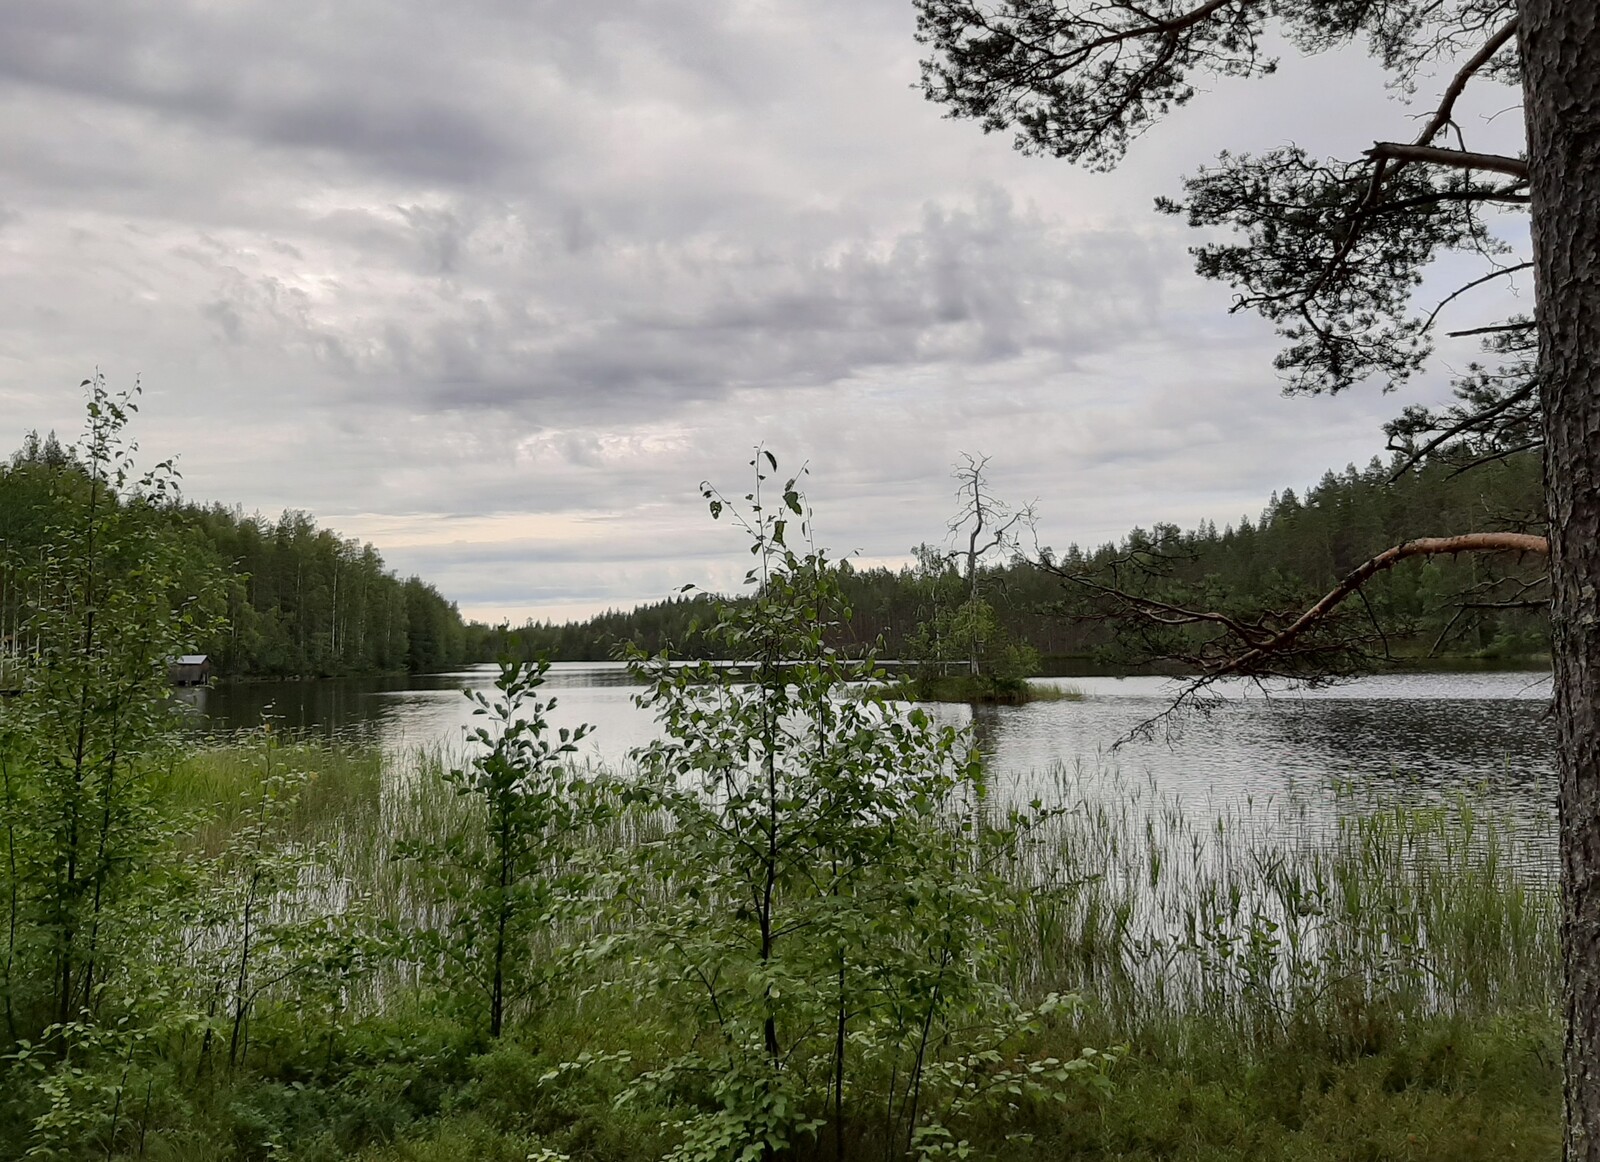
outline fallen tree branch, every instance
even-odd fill
[[[1261,683],[1271,678],[1316,684],[1356,673],[1347,667],[1358,645],[1381,644],[1384,657],[1390,657],[1388,636],[1363,590],[1366,583],[1409,559],[1468,553],[1548,556],[1550,546],[1544,536],[1518,532],[1483,532],[1441,537],[1419,537],[1391,547],[1357,566],[1304,612],[1264,613],[1254,620],[1214,609],[1194,608],[1130,592],[1087,575],[1046,565],[1050,571],[1109,600],[1120,611],[1103,616],[1108,619],[1124,618],[1159,629],[1207,625],[1219,627],[1223,633],[1190,651],[1165,652],[1165,660],[1195,669],[1165,709],[1133,727],[1117,744],[1152,735],[1157,724],[1170,723],[1185,709],[1207,709],[1222,699],[1210,688],[1229,677]],[[1374,630],[1372,637],[1323,640],[1314,632],[1332,622],[1340,606],[1353,596],[1361,597]],[[1478,608],[1536,608],[1544,602],[1519,600],[1534,583],[1526,583],[1509,601],[1462,603],[1428,655],[1433,656],[1470,606]]]
[[[1221,664],[1206,677],[1211,680],[1232,674],[1249,674],[1254,664],[1287,647],[1375,576],[1410,558],[1475,552],[1484,553],[1503,552],[1548,555],[1548,542],[1545,537],[1521,533],[1473,533],[1449,537],[1418,538],[1386,550],[1354,569],[1321,599],[1286,628],[1233,660]]]

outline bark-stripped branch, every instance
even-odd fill
[[[1417,538],[1387,550],[1354,569],[1320,600],[1281,632],[1232,661],[1222,665],[1213,673],[1214,678],[1236,673],[1249,673],[1254,663],[1287,647],[1375,576],[1412,557],[1458,554],[1464,552],[1505,552],[1548,555],[1548,541],[1545,537],[1520,533],[1475,533],[1449,537]]]
[[[1391,142],[1377,142],[1364,155],[1377,161],[1416,162],[1470,170],[1482,170],[1503,173],[1525,181],[1531,175],[1526,160],[1506,156],[1425,145]]]
[[[1331,621],[1341,605],[1354,596],[1365,600],[1364,585],[1408,559],[1468,553],[1548,556],[1549,548],[1546,537],[1519,532],[1486,532],[1444,537],[1421,537],[1390,547],[1352,570],[1320,599],[1300,613],[1266,613],[1252,621],[1217,610],[1190,608],[1124,590],[1111,583],[1046,565],[1049,570],[1110,600],[1120,611],[1113,618],[1131,617],[1164,630],[1186,626],[1214,626],[1223,632],[1193,652],[1166,654],[1167,660],[1193,667],[1197,671],[1163,711],[1140,723],[1122,741],[1151,735],[1156,727],[1188,708],[1205,708],[1215,696],[1206,694],[1210,687],[1228,677],[1259,682],[1269,678],[1322,682],[1342,675],[1329,661],[1342,657],[1349,663],[1359,642],[1318,640],[1314,632]],[[1540,603],[1522,604],[1519,593],[1498,608],[1533,608]],[[1387,639],[1369,603],[1367,611],[1387,652]],[[1441,642],[1466,610],[1460,606]]]

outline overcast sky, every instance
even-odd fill
[[[1345,158],[1415,125],[1360,54],[1289,61],[1274,79],[1220,84],[1142,140],[1114,175],[1024,156],[920,98],[910,0],[4,0],[0,14],[0,447],[16,448],[27,429],[79,431],[82,381],[98,365],[114,387],[144,381],[137,438],[150,456],[178,455],[188,495],[273,514],[288,506],[377,546],[396,570],[423,575],[477,618],[566,617],[662,597],[685,582],[730,589],[746,567],[737,537],[705,516],[700,480],[742,493],[751,445],[763,441],[788,469],[807,462],[820,539],[838,552],[898,564],[916,542],[939,540],[954,505],[950,469],[961,451],[989,454],[995,493],[1037,506],[1042,544],[1097,543],[1158,520],[1224,522],[1382,449],[1381,423],[1439,383],[1400,398],[1365,389],[1334,399],[1283,399],[1270,363],[1278,342],[1260,319],[1226,314],[1230,292],[1191,273],[1192,233],[1150,205],[1218,152],[1296,143]],[[1493,318],[1487,303],[1459,315],[1462,327]]]

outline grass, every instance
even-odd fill
[[[1109,1098],[1062,1121],[1051,1138],[1057,1157],[1345,1159],[1555,1158],[1560,1151],[1558,916],[1551,833],[1513,829],[1478,810],[1470,795],[1423,807],[1366,800],[1346,788],[1333,819],[1311,812],[1303,801],[1257,801],[1206,814],[1116,774],[1057,771],[1059,801],[1077,806],[1053,818],[1018,880],[1032,885],[1017,920],[1014,988],[1082,991],[1093,1007],[1056,1049],[1122,1038],[1130,1047]]]
[[[290,831],[302,838],[345,833],[377,816],[385,778],[391,775],[379,750],[367,745],[316,738],[276,737],[256,731],[243,733],[232,742],[174,755],[161,777],[159,790],[169,809],[198,818],[192,837],[192,851],[210,855],[218,853],[260,795],[267,774],[291,772],[304,778],[290,821]]]
[[[1542,1159],[1560,1154],[1557,909],[1549,832],[1511,829],[1467,794],[1421,807],[1341,792],[1334,812],[1302,799],[1253,800],[1210,812],[1159,794],[1149,783],[1111,771],[1061,770],[992,790],[991,809],[1041,793],[1062,805],[1001,870],[1019,891],[1004,941],[1003,985],[1026,1004],[1057,991],[1084,999],[1040,1023],[1025,1050],[1069,1059],[1086,1046],[1124,1046],[1107,1091],[1071,1090],[1065,1106],[1029,1104],[967,1126],[975,1157],[1014,1159]],[[400,1161],[661,1158],[672,1145],[662,1109],[614,1104],[622,1071],[647,1067],[667,1042],[693,1037],[670,1012],[595,971],[564,976],[539,1012],[524,1011],[500,1045],[479,1042],[417,965],[378,956],[368,971],[314,1009],[287,986],[265,993],[241,1068],[224,1073],[198,1065],[194,1040],[178,1040],[146,1091],[156,1122],[139,1147],[146,1157]],[[270,750],[253,737],[189,755],[168,768],[163,794],[196,819],[191,848],[198,856],[222,851],[271,765],[308,775],[286,830],[290,846],[318,849],[319,892],[302,881],[274,903],[276,920],[290,922],[296,907],[344,910],[347,925],[392,932],[441,918],[397,844],[456,833],[471,807],[438,777],[462,759],[440,748],[387,757],[370,748],[296,740]],[[660,819],[633,816],[591,835],[596,850],[622,851],[660,835]],[[631,1054],[621,1072],[556,1070],[581,1054]],[[617,922],[599,920],[548,934],[548,952]],[[801,1144],[794,1158],[832,1158],[831,1148]],[[873,1138],[862,1129],[854,1156],[865,1157]]]
[[[1517,831],[1477,808],[1470,794],[1428,807],[1365,800],[1344,789],[1332,818],[1295,799],[1238,804],[1220,813],[1200,813],[1140,782],[1101,772],[1056,771],[1054,798],[1072,807],[1053,817],[1013,877],[1027,887],[1013,985],[1023,991],[1080,990],[1093,994],[1122,1028],[1135,1029],[1193,1014],[1207,1015],[1262,1044],[1300,1023],[1329,1024],[1352,1007],[1415,1016],[1489,1016],[1508,1011],[1551,1011],[1559,991],[1554,836],[1549,830]]]

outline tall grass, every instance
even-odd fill
[[[1003,826],[1003,804],[1038,794],[1060,805],[1000,869],[1017,888],[998,982],[1025,1004],[1056,991],[1083,997],[1039,1025],[1029,1052],[1069,1059],[1086,1046],[1128,1045],[1106,1094],[1081,1093],[1063,1107],[1017,1111],[970,1127],[981,1156],[1019,1158],[1546,1158],[1559,1143],[1556,912],[1552,833],[1505,823],[1475,792],[1412,806],[1352,790],[1197,807],[1114,770],[1062,769],[991,788],[985,827]],[[375,934],[369,961],[321,994],[293,975],[263,991],[237,1074],[224,1042],[207,1054],[192,1038],[174,1049],[172,1103],[212,1103],[168,1119],[160,1141],[175,1145],[188,1121],[205,1131],[172,1158],[212,1158],[222,1139],[302,1142],[282,1157],[439,1158],[470,1140],[481,1157],[526,1157],[553,1143],[574,1156],[640,1161],[665,1149],[652,1109],[618,1110],[605,1077],[550,1072],[561,1061],[626,1053],[642,1069],[670,1042],[698,1036],[677,1011],[628,986],[612,992],[603,979],[629,970],[576,967],[493,1050],[472,1040],[432,967],[393,936],[418,927],[447,930],[453,905],[399,849],[409,840],[471,840],[473,797],[456,795],[442,773],[469,758],[444,746],[385,755],[370,746],[304,738],[270,749],[249,735],[174,762],[163,792],[195,822],[189,847],[202,860],[226,851],[273,771],[306,775],[281,835],[297,862],[261,918],[290,932],[296,912]],[[223,910],[211,935],[185,934],[198,984],[225,1015],[233,992],[238,916]],[[661,817],[627,813],[587,836],[594,859],[628,855],[665,834]],[[630,922],[620,903],[569,920],[530,953],[542,958]],[[280,961],[252,970],[267,982]],[[239,1157],[279,1156],[261,1145]]]
[[[1297,798],[1244,801],[1206,813],[1116,772],[1060,768],[1046,784],[1061,809],[1035,830],[1023,856],[1003,868],[1019,889],[1005,983],[1024,998],[1067,991],[1086,995],[1108,1029],[1149,1037],[1176,1037],[1198,1019],[1255,1044],[1311,1027],[1357,1037],[1364,1022],[1552,1010],[1558,990],[1557,907],[1550,834],[1503,824],[1466,791],[1445,803],[1417,807],[1369,800],[1346,787],[1330,805]],[[421,889],[415,867],[393,857],[397,842],[462,834],[470,806],[439,775],[464,758],[438,746],[395,757],[337,742],[305,740],[277,750],[271,761],[313,773],[294,812],[297,825],[331,852],[327,872],[377,916],[394,925],[437,924],[448,905]],[[204,814],[195,843],[202,851],[218,849],[264,762],[260,747],[242,743],[197,751],[172,769],[173,795]],[[595,851],[623,851],[661,835],[660,819],[626,816],[590,838]],[[399,968],[378,987],[380,996],[415,980],[414,970]],[[551,932],[553,946],[591,933]]]
[[[300,839],[312,840],[344,835],[377,817],[385,787],[396,773],[379,750],[363,743],[314,736],[277,738],[252,730],[227,741],[175,754],[162,774],[160,793],[173,812],[190,815],[196,822],[191,839],[192,850],[212,856],[221,850],[257,798],[266,778],[274,772],[295,772],[305,777],[291,819],[291,831]]]
[[[1143,784],[1113,774],[1055,771],[1054,787],[1062,805],[1012,875],[1028,889],[1016,924],[1013,986],[1025,991],[1079,991],[1093,998],[1109,1027],[1146,1038],[1175,1037],[1205,1026],[1257,1045],[1307,1030],[1357,1039],[1370,1035],[1372,1023],[1552,1010],[1558,993],[1557,899],[1550,834],[1510,826],[1482,812],[1470,792],[1436,806],[1370,802],[1346,787],[1329,807],[1296,799],[1244,802],[1204,814]]]

